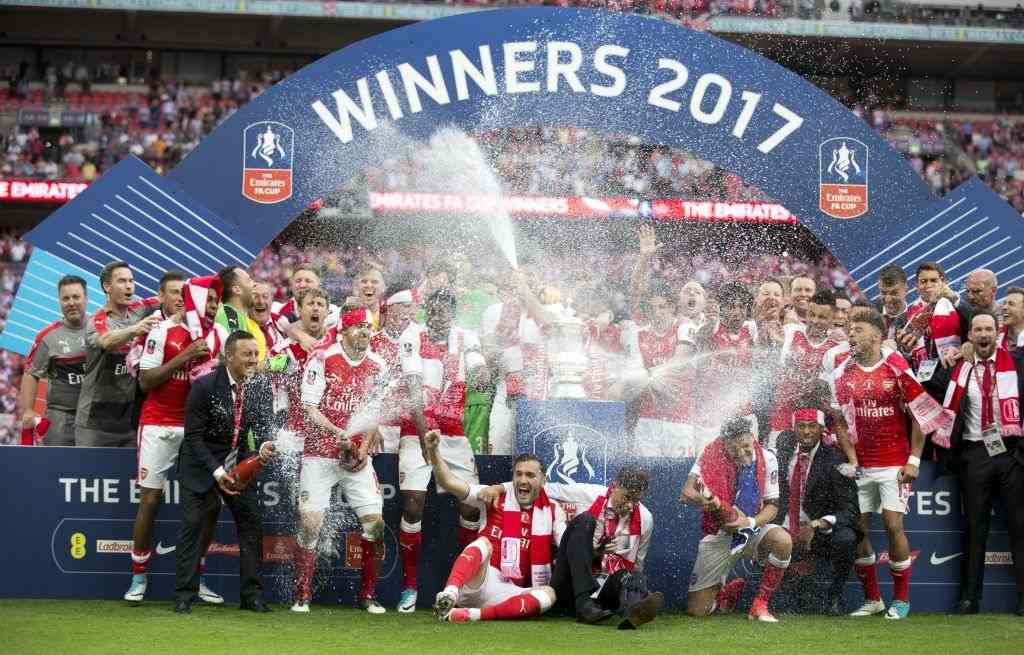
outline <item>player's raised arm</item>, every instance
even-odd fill
[[[468,498],[470,491],[469,485],[452,473],[444,459],[439,452],[441,433],[436,430],[426,431],[422,440],[424,449],[428,455],[428,459],[433,469],[436,483],[444,489],[455,496],[458,500],[463,501]]]

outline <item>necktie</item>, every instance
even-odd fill
[[[792,478],[790,482],[789,509],[789,531],[794,536],[798,533],[800,525],[800,511],[802,504],[803,488],[809,457],[808,453],[800,452],[794,470]]]
[[[994,423],[993,406],[993,386],[992,365],[992,361],[985,361],[981,393],[982,399],[981,406],[981,426],[983,431]]]
[[[233,431],[231,449],[225,460],[224,467],[227,471],[232,470],[237,462],[238,454],[237,446],[239,438],[242,417],[243,395],[244,395],[242,386],[236,383],[231,388],[233,399]]]

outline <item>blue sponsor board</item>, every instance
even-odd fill
[[[0,447],[0,456],[9,474],[0,478],[0,497],[9,522],[17,520],[19,529],[0,542],[0,597],[120,598],[129,583],[131,535],[137,504],[132,477],[136,464],[133,450],[14,447]],[[951,478],[933,479],[934,468],[926,463],[911,499],[906,527],[915,559],[910,594],[916,611],[944,611],[958,599],[958,578],[962,552],[962,520],[956,486]],[[665,592],[670,607],[682,608],[701,530],[698,511],[678,503],[679,492],[691,465],[691,461],[641,460],[651,473],[651,488],[645,503],[655,516],[655,534],[646,565],[654,588]],[[271,598],[288,603],[293,586],[290,559],[295,520],[291,481],[271,466],[260,481],[265,531],[265,585]],[[421,604],[427,607],[441,586],[456,555],[457,513],[451,495],[437,497],[431,490],[423,522],[424,538],[419,570]],[[359,531],[354,517],[343,510],[322,537],[332,539],[339,554],[329,563],[321,557],[318,602],[354,601],[360,571],[345,545]],[[396,604],[402,587],[396,540],[400,511],[397,489],[397,456],[384,454],[373,461],[385,496],[384,512],[388,530],[378,592],[385,605]],[[149,599],[171,599],[179,508],[177,484],[170,482],[154,534]],[[984,602],[986,611],[1009,611],[1015,607],[1015,594],[1005,525],[997,519],[989,540]],[[229,513],[223,512],[207,562],[210,585],[231,600],[237,600],[237,541]],[[481,480],[488,484],[510,478],[511,457],[478,457]],[[625,461],[619,449],[612,449],[605,465],[610,476]],[[885,536],[877,519],[871,536],[879,553],[885,552]],[[859,585],[851,579],[849,587],[850,604],[860,601]],[[565,460],[541,453],[546,466]],[[756,578],[757,571],[740,565],[740,573]],[[882,566],[882,585],[891,584],[887,571]]]

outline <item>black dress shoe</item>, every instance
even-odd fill
[[[1020,605],[1017,609],[1015,613],[1018,616],[1024,617],[1024,605]]]
[[[577,603],[576,609],[577,621],[586,624],[596,624],[606,619],[611,616],[613,612],[600,608],[592,599],[588,598],[582,603]]]
[[[980,610],[979,604],[977,601],[967,600],[961,600],[957,605],[950,613],[956,615],[969,615],[978,614]]]
[[[192,600],[177,600],[174,606],[173,611],[178,614],[191,614],[192,610]]]
[[[244,602],[240,604],[240,610],[247,610],[259,613],[268,613],[273,611],[263,600],[258,599],[253,601]]]
[[[652,621],[657,615],[664,603],[664,595],[660,592],[655,592],[649,594],[641,600],[627,608],[624,614],[624,620],[618,625],[618,629],[623,630],[635,630],[641,625]]]

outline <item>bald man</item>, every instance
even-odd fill
[[[977,269],[969,274],[965,282],[965,286],[968,302],[974,310],[984,310],[996,312],[998,308],[995,301],[998,284],[996,275],[989,269]]]

